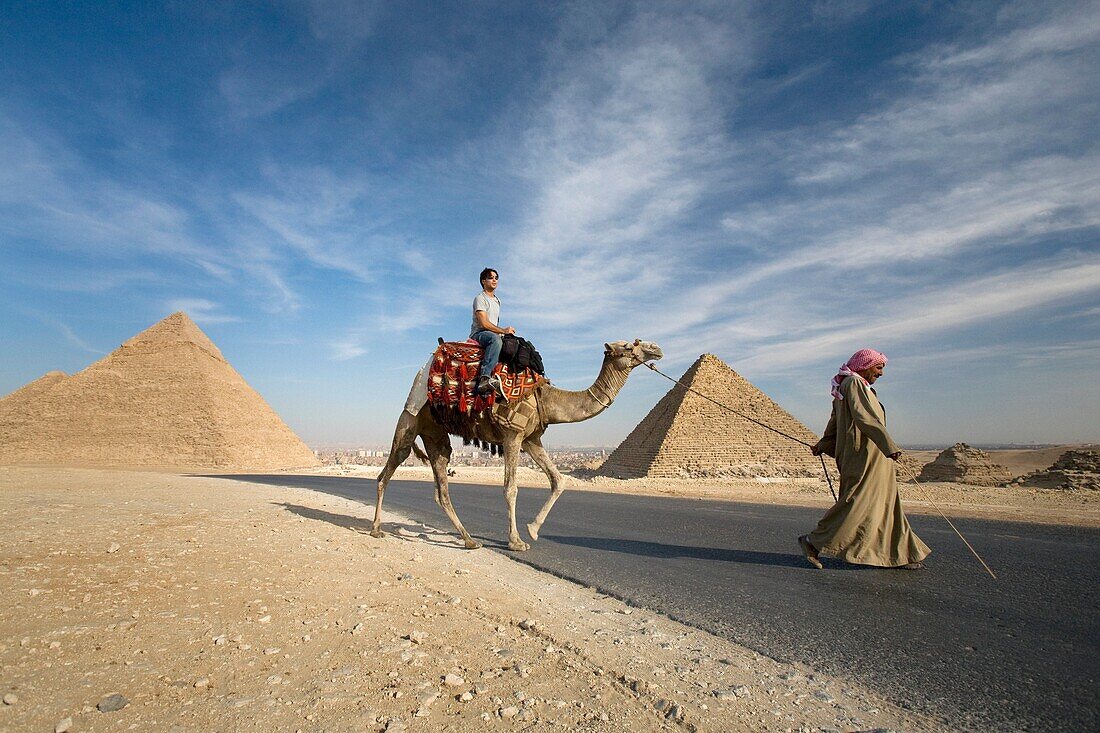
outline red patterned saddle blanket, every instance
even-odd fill
[[[468,415],[490,409],[499,398],[494,392],[484,396],[476,395],[476,385],[483,348],[476,342],[443,342],[435,351],[428,378],[428,401],[438,407],[447,407]],[[493,373],[499,377],[508,403],[514,403],[523,399],[547,380],[529,368],[515,374],[502,364],[497,364]]]

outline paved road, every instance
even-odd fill
[[[999,575],[997,582],[988,577],[939,517],[911,517],[915,530],[935,551],[922,572],[877,570],[827,562],[825,571],[812,571],[800,559],[794,538],[814,525],[820,510],[727,502],[568,492],[559,501],[531,552],[511,553],[516,559],[728,638],[778,659],[805,663],[824,672],[854,677],[902,706],[940,717],[955,730],[1100,730],[1100,610],[1100,530],[963,519],[954,520]],[[488,546],[506,551],[506,517],[501,488],[462,484],[452,486],[452,498],[466,527]],[[450,530],[450,524],[433,502],[430,483],[394,480],[386,493],[387,506],[435,527]],[[297,476],[241,476],[246,480],[295,485],[374,503],[375,483],[361,479]],[[545,490],[521,490],[518,505],[521,529],[545,498]]]

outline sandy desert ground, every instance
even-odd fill
[[[389,536],[380,541],[367,535],[372,507],[308,490],[160,473],[70,469],[0,468],[0,692],[0,731],[390,731],[726,731],[935,730],[936,723],[900,711],[854,683],[782,663],[565,581],[544,575],[491,550],[464,551],[450,533],[388,515]]]

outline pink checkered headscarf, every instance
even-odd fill
[[[836,399],[844,399],[839,388],[844,379],[849,376],[855,376],[865,382],[858,372],[880,364],[884,366],[888,360],[885,355],[872,349],[864,348],[852,355],[847,362],[840,367],[831,384],[831,394]]]

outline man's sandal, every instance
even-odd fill
[[[801,550],[805,558],[810,565],[817,569],[823,569],[823,565],[820,561],[816,550],[809,541],[807,535],[798,537],[798,542]]]

